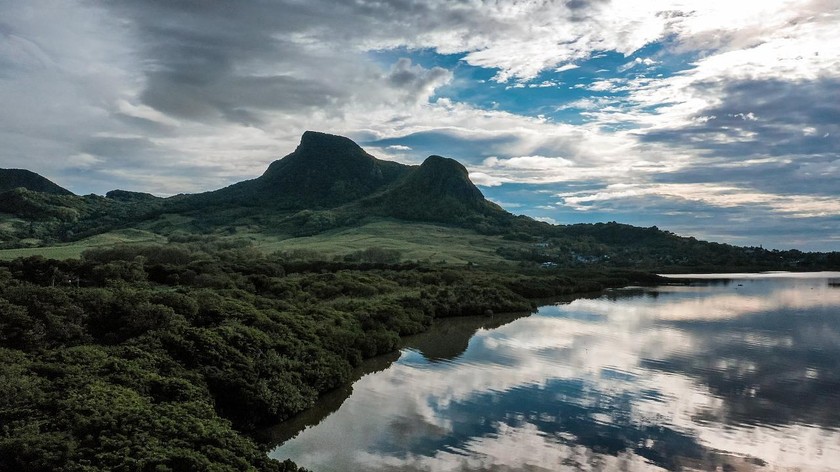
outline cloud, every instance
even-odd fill
[[[452,73],[444,68],[436,67],[429,69],[425,69],[418,65],[413,65],[410,59],[406,58],[400,58],[393,66],[387,77],[388,82],[400,89],[404,90],[407,96],[411,97],[414,101],[421,102],[427,101],[437,88],[449,82],[452,78]]]
[[[624,72],[631,69],[641,66],[649,67],[660,63],[650,58],[643,58],[637,57],[632,61],[625,64],[618,68],[618,72]]]
[[[497,167],[518,169],[525,170],[561,170],[574,164],[567,159],[560,157],[549,157],[536,155],[534,156],[525,156],[513,157],[501,160],[497,157],[489,157],[483,161],[483,165],[489,167]]]
[[[502,184],[506,180],[496,177],[492,176],[482,172],[470,172],[469,177],[472,182],[479,186],[490,187],[498,186]]]
[[[55,64],[52,60],[38,45],[31,41],[13,34],[5,33],[0,28],[0,70],[0,74],[5,75],[26,71],[41,70],[52,68]]]
[[[605,190],[594,193],[586,192],[570,195],[566,194],[562,198],[563,203],[584,210],[588,209],[588,204],[653,195],[666,198],[697,202],[713,207],[721,208],[748,207],[756,209],[764,207],[774,212],[800,218],[840,215],[840,201],[831,197],[821,197],[802,195],[778,195],[762,193],[740,188],[709,184],[678,184],[622,185],[610,185]]]
[[[555,69],[555,72],[563,72],[576,69],[580,67],[579,65],[568,63],[570,64],[565,64]]]
[[[840,141],[840,104],[825,100],[827,96],[840,85],[840,77],[811,80],[752,79],[748,80],[704,82],[693,85],[698,94],[718,97],[706,106],[697,110],[684,121],[675,126],[664,126],[642,133],[641,140],[648,142],[668,142],[669,146],[698,149],[710,156],[745,159],[768,156],[793,156],[808,159],[834,155]]]
[[[544,217],[538,216],[533,218],[535,219],[535,220],[551,224],[558,224],[558,221],[553,218],[549,217]]]

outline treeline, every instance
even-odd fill
[[[760,247],[740,247],[727,244],[702,241],[692,237],[681,237],[656,227],[642,228],[613,222],[559,226],[553,226],[537,222],[521,222],[520,226],[503,234],[503,238],[522,243],[499,247],[496,253],[509,260],[536,263],[548,263],[559,268],[589,267],[618,268],[677,273],[784,270],[805,271],[840,269],[840,252],[817,253],[794,250],[771,250]]]
[[[88,250],[80,260],[55,261],[34,256],[0,263],[0,428],[0,470],[33,471],[76,470],[297,470],[293,464],[271,461],[260,447],[244,433],[282,420],[313,405],[319,395],[348,381],[351,368],[365,358],[394,350],[400,336],[421,332],[437,317],[533,310],[533,298],[624,284],[630,280],[597,273],[569,278],[541,273],[526,275],[381,263],[289,261],[281,254],[267,256],[253,249],[206,239],[158,246],[133,246]],[[372,250],[367,257],[392,256]]]

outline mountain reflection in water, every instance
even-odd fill
[[[838,274],[821,274],[815,278],[753,277],[730,281],[700,280],[690,285],[614,291],[598,297],[545,306],[532,316],[444,320],[428,333],[408,340],[398,357],[375,359],[371,371],[324,405],[274,429],[274,440],[282,443],[270,455],[282,459],[288,457],[315,471],[362,470],[454,471],[715,469],[728,470],[839,470],[840,455],[840,291],[826,283]]]

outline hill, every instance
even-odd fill
[[[18,188],[23,188],[32,191],[60,195],[74,195],[68,190],[63,188],[46,178],[34,172],[23,169],[0,169],[0,193],[12,190]]]

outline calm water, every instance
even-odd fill
[[[840,274],[823,274],[806,278],[745,276],[733,281],[698,280],[693,285],[619,290],[599,296],[545,306],[531,316],[449,320],[425,335],[409,339],[401,353],[375,360],[352,386],[332,394],[321,406],[273,430],[278,446],[270,456],[291,459],[316,471],[533,471],[582,470],[840,470],[840,287],[833,286]]]

